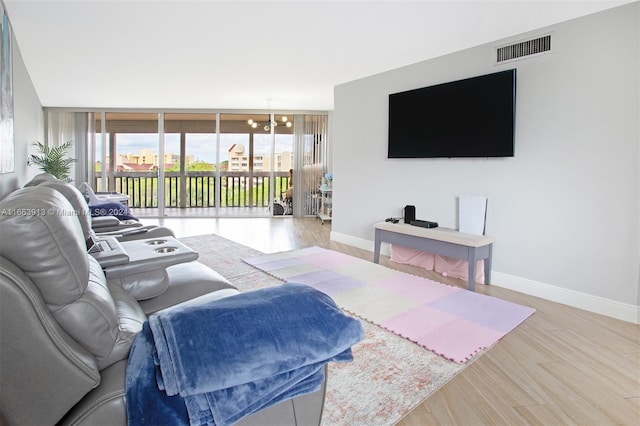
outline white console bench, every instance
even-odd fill
[[[374,225],[375,233],[374,256],[374,262],[379,263],[381,243],[384,242],[451,257],[468,261],[468,287],[470,291],[475,291],[476,264],[478,260],[484,260],[485,283],[490,284],[493,239],[488,236],[462,233],[450,228],[425,228],[402,223],[380,222]]]

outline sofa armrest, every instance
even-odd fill
[[[161,238],[143,239],[139,240],[120,242],[121,246],[129,256],[129,262],[112,266],[105,268],[105,274],[107,278],[118,278],[165,269],[170,266],[193,261],[198,259],[198,253],[193,250],[172,237],[163,237]]]
[[[198,253],[172,237],[162,237],[121,242],[120,244],[129,257],[129,262],[107,266],[104,270],[105,275],[109,281],[116,281],[137,300],[143,300],[155,297],[161,294],[168,288],[169,278],[166,269],[174,265],[192,262],[198,258]]]
[[[114,216],[96,216],[91,218],[91,226],[96,232],[100,232],[101,228],[108,228],[118,226],[122,223],[120,220]]]
[[[129,263],[130,259],[128,254],[117,239],[113,237],[98,237],[93,239],[94,247],[89,248],[89,252],[98,262],[103,269],[106,268],[118,265],[123,265]]]

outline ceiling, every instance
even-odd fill
[[[630,1],[554,1],[550,0],[472,1],[333,1],[105,0],[3,0],[26,67],[42,104],[46,107],[98,108],[232,109],[333,110],[333,87],[343,83],[613,7]]]

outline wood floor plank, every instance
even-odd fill
[[[574,365],[580,365],[584,369],[590,371],[593,378],[598,377],[598,382],[608,386],[617,395],[622,398],[636,397],[640,396],[640,379],[638,376],[634,377],[629,377],[628,371],[640,371],[640,365],[635,361],[620,355],[620,353],[610,348],[596,345],[593,341],[575,333],[574,331],[556,331],[553,334],[566,342],[570,342],[572,348],[584,348],[565,357],[565,361]]]
[[[634,411],[632,406],[626,398],[620,396],[617,385],[604,377],[578,363],[555,362],[541,364],[541,368],[564,386],[563,392],[572,395],[575,401],[584,401],[588,406],[588,418],[594,420],[600,418],[603,423],[607,420],[616,424],[632,424],[640,420],[640,412]]]
[[[535,383],[531,376],[531,365],[536,363],[530,359],[520,356],[518,352],[512,353],[507,345],[495,345],[487,354],[483,355],[483,363],[472,363],[466,375],[476,374],[482,377],[485,385],[482,389],[491,389],[491,393],[497,398],[503,401],[507,401],[510,406],[526,406],[546,403],[544,392]],[[503,376],[502,371],[510,371],[508,376]]]
[[[640,325],[621,321],[491,285],[477,285],[478,292],[535,308],[537,312],[505,337],[397,423],[402,426],[447,425],[572,425],[640,424]],[[327,221],[323,226],[318,219],[279,218],[243,219],[226,218],[222,219],[180,219],[179,225],[183,236],[216,233],[266,253],[312,246],[320,246],[372,261],[371,252],[330,240],[331,224]],[[465,288],[466,282],[415,267],[398,264],[382,255],[380,264],[437,281]]]
[[[515,410],[521,415],[524,420],[523,424],[538,425],[578,425],[573,420],[560,410],[559,410],[551,404],[549,405],[539,405],[514,407]]]

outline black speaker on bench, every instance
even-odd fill
[[[415,206],[411,205],[406,205],[404,209],[404,223],[408,223],[409,224],[416,219],[416,211]]]

